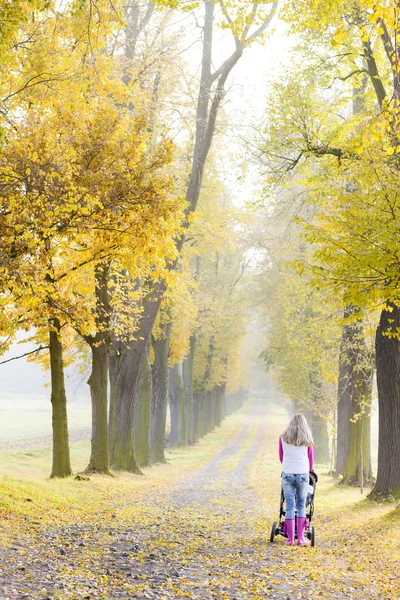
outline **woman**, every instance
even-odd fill
[[[297,529],[298,545],[303,546],[307,544],[304,538],[304,532],[306,525],[306,503],[309,480],[309,473],[313,468],[314,459],[313,452],[313,439],[311,431],[306,419],[302,414],[298,413],[293,416],[288,426],[279,439],[279,457],[282,464],[282,486],[286,503],[286,530],[289,538],[285,543],[293,546],[295,535],[295,506],[297,510]]]

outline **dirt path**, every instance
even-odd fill
[[[257,403],[235,438],[201,469],[183,478],[174,489],[157,491],[136,502],[130,499],[118,506],[104,506],[102,512],[88,520],[84,515],[79,523],[51,529],[44,529],[40,522],[27,522],[27,531],[11,539],[9,546],[0,551],[0,599],[45,598],[49,599],[68,598],[162,599],[187,597],[198,599],[221,598],[233,600],[272,598],[279,600],[294,600],[321,596],[339,599],[353,597],[336,591],[332,594],[319,592],[311,585],[307,573],[290,577],[291,566],[295,568],[296,555],[287,552],[314,552],[309,549],[285,548],[282,543],[268,544],[271,515],[279,508],[274,505],[267,516],[256,491],[249,486],[249,470],[259,459],[268,430],[268,408]]]

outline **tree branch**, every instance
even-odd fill
[[[251,36],[245,41],[246,45],[247,45],[253,41],[261,34],[267,29],[275,14],[277,10],[278,6],[278,0],[275,0],[273,4],[270,12],[267,18]]]
[[[345,156],[345,152],[342,149],[326,146],[307,145],[307,151],[317,156],[331,155],[337,157],[339,160]]]
[[[5,364],[12,361],[17,360],[43,350],[49,349],[49,346],[41,346],[33,350],[22,355],[5,360],[0,362],[0,364]]]
[[[155,8],[155,4],[150,0],[148,4],[146,12],[143,18],[140,22],[138,26],[138,35],[140,34],[147,25],[148,24],[153,13]]]
[[[364,56],[366,60],[368,73],[375,91],[376,96],[380,107],[382,110],[384,98],[386,97],[386,92],[381,79],[379,73],[376,61],[373,52],[372,45],[370,39],[366,40],[368,41],[363,42],[364,50]]]
[[[248,33],[252,23],[253,23],[254,20],[259,6],[256,2],[255,4],[254,2],[251,15],[249,19],[249,21],[243,32],[242,38],[245,39],[246,39]]]
[[[378,25],[382,28],[383,32],[380,36],[387,56],[391,65],[393,71],[396,69],[396,54],[388,31],[385,23],[381,17],[378,20]]]
[[[64,72],[59,75],[55,75],[53,76],[49,73],[42,73],[34,76],[25,83],[22,87],[1,100],[3,104],[16,95],[30,88],[40,84],[52,82],[57,81],[64,81],[65,78],[63,76],[65,72]],[[36,82],[35,80],[46,75],[50,76],[46,79],[40,79]]]
[[[112,256],[111,250],[116,249],[119,245],[115,244],[107,248],[107,254],[101,255],[103,251],[101,249],[93,255],[87,259],[77,264],[72,267],[67,271],[58,276],[54,281],[55,282],[59,281],[71,273],[81,268],[82,267],[97,261],[111,258]]]
[[[230,27],[230,29],[234,38],[235,44],[238,50],[241,45],[241,43],[239,39],[236,35],[233,28],[234,24],[234,23],[229,14],[223,0],[219,0],[220,5],[223,13]]]
[[[223,64],[211,75],[210,79],[212,83],[220,77],[226,71],[230,72],[236,63],[243,53],[243,49],[244,49],[243,45],[239,41],[239,44],[236,49],[229,58],[225,60]]]
[[[334,78],[332,84],[326,89],[330,89],[333,85],[336,80],[345,81],[358,74],[364,73],[369,75],[369,71],[366,69],[356,69],[352,71],[352,72],[345,76],[337,76]]]

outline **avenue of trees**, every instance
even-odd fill
[[[168,403],[171,423],[168,443],[171,447],[195,443],[242,402],[245,383],[241,353],[252,309],[262,314],[268,330],[262,357],[295,409],[304,411],[312,422],[319,461],[331,460],[333,473],[346,484],[373,484],[372,497],[400,494],[400,203],[400,104],[400,0],[280,0],[255,3],[245,0],[134,0],[130,3],[106,0],[16,0],[0,6],[0,218],[1,350],[4,354],[22,330],[37,346],[37,359],[50,368],[53,436],[53,478],[71,475],[64,368],[72,360],[90,365],[89,383],[92,403],[92,440],[88,472],[109,473],[111,469],[138,473],[143,466],[163,461]],[[226,102],[235,92],[229,82],[250,46],[263,43],[278,13],[297,42],[283,71],[266,90],[265,112],[247,133],[247,149],[235,164],[256,162],[261,172],[255,207],[239,206],[225,176],[230,150],[221,144],[221,130],[234,134]],[[371,416],[376,383],[379,413],[378,472],[374,481],[371,465]],[[190,13],[198,24],[199,40],[187,39],[183,23]],[[199,72],[191,68],[187,50],[198,53]]]
[[[334,469],[345,483],[363,484],[371,478],[370,425],[372,391],[375,372],[378,394],[379,428],[378,470],[372,498],[400,493],[400,300],[399,108],[400,93],[398,39],[400,23],[400,4],[396,1],[372,2],[368,0],[324,2],[300,0],[284,3],[281,14],[299,41],[290,68],[270,93],[265,118],[251,147],[252,152],[262,164],[264,182],[263,197],[270,199],[264,230],[256,232],[257,243],[264,251],[265,258],[260,279],[260,290],[268,293],[266,311],[270,329],[264,359],[276,371],[282,387],[301,409],[308,410],[329,426],[337,443]]]
[[[213,153],[218,120],[225,126],[222,102],[229,91],[226,82],[248,46],[263,36],[275,14],[277,3],[158,1],[110,2],[106,0],[58,2],[22,0],[3,4],[0,10],[1,59],[0,104],[0,259],[2,352],[7,350],[20,330],[36,344],[42,361],[50,368],[53,439],[52,478],[71,475],[64,368],[71,359],[90,363],[89,383],[92,403],[92,439],[88,472],[109,473],[110,469],[140,472],[140,467],[163,460],[168,401],[171,415],[170,447],[196,442],[242,402],[244,383],[239,358],[246,330],[248,250],[242,240],[241,222],[246,211],[235,209]],[[184,29],[170,24],[188,11],[196,11],[201,23],[199,78],[190,75],[181,42]],[[213,38],[224,29],[231,49],[219,65],[214,62]]]

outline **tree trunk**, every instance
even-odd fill
[[[227,394],[225,398],[225,415],[228,416],[232,414],[233,410],[234,395],[232,394]]]
[[[207,433],[207,395],[204,391],[199,394],[199,409],[198,430],[198,434],[199,438],[204,437]]]
[[[345,472],[346,460],[348,453],[350,422],[352,415],[351,405],[352,389],[352,372],[354,367],[352,357],[354,353],[350,351],[354,344],[353,326],[345,324],[342,330],[342,334],[339,361],[338,392],[337,419],[337,444],[336,467],[336,476],[341,475]],[[349,315],[350,308],[345,308],[344,315],[345,320]]]
[[[372,399],[372,366],[368,356],[361,319],[347,324],[346,319],[356,316],[360,312],[359,308],[350,305],[344,309],[345,324],[342,331],[339,364],[337,425],[337,453],[336,476],[342,475],[344,483],[349,484],[357,483],[372,476],[370,450],[370,420],[369,416]],[[367,84],[367,78],[364,74],[360,86],[353,88],[353,115],[360,114],[365,107],[365,92]],[[354,187],[350,181],[347,185],[350,192]]]
[[[96,325],[97,332],[95,336],[87,336],[83,338],[91,345],[92,363],[92,370],[88,382],[90,388],[92,408],[92,422],[91,455],[86,471],[110,474],[109,465],[108,414],[108,365],[110,307],[108,289],[109,263],[101,263],[95,266]]]
[[[215,428],[216,402],[216,388],[213,388],[212,390],[206,393],[205,401],[206,407],[206,433],[212,432]]]
[[[175,374],[173,368],[170,368],[169,373],[169,395],[170,417],[170,428],[169,447],[173,448],[178,446],[179,434],[179,402],[178,397],[179,393],[177,387],[177,382],[175,379]]]
[[[113,464],[114,450],[113,445],[115,441],[116,437],[117,420],[116,413],[116,386],[114,385],[117,375],[118,356],[113,350],[109,357],[109,378],[110,394],[109,415],[108,434],[109,446],[110,464]]]
[[[92,355],[92,371],[88,381],[90,388],[92,407],[92,422],[91,455],[89,463],[86,471],[91,472],[104,473],[109,474],[108,418],[107,409],[108,411],[108,349],[105,342],[98,346],[92,345],[91,349]]]
[[[202,185],[204,169],[215,131],[217,118],[221,102],[225,95],[225,85],[230,73],[240,59],[247,44],[237,39],[232,55],[212,74],[212,50],[215,4],[214,0],[204,0],[205,13],[204,18],[201,72],[196,115],[196,130],[190,177],[186,193],[187,211],[183,226],[184,232],[189,226],[191,221],[187,217],[196,210]],[[129,434],[131,423],[126,423],[130,417],[139,379],[139,371],[145,352],[145,344],[151,333],[166,287],[165,281],[160,281],[151,300],[144,308],[141,325],[134,341],[130,345],[129,350],[120,347],[117,363],[112,369],[115,374],[112,383],[112,408],[110,414],[113,420],[110,426],[112,460],[113,464],[129,465],[129,470],[136,470],[134,458],[131,453]],[[130,38],[127,54],[128,58],[133,54],[135,47],[134,40],[137,20],[134,11],[132,15],[132,32],[127,32]],[[263,26],[259,27],[256,37],[266,29],[277,9],[277,2],[274,2]],[[185,237],[184,233],[176,238],[176,248],[179,253],[182,249]],[[175,270],[177,261],[167,264],[170,270]],[[148,3],[151,10],[152,3]]]
[[[187,445],[185,421],[185,407],[184,388],[182,372],[182,363],[178,363],[169,369],[170,392],[169,396],[170,400],[171,426],[170,447],[174,447]]]
[[[219,427],[220,426],[225,415],[225,395],[226,383],[217,386],[215,393],[216,393],[215,410],[215,425]]]
[[[225,400],[226,416],[231,414],[242,407],[246,396],[246,391],[242,389],[237,391],[226,396]]]
[[[352,421],[350,422],[349,433],[348,448],[343,475],[343,483],[351,485],[365,483],[371,479],[372,475],[371,457],[370,436],[370,409],[372,398],[372,375],[369,383],[365,378],[363,374],[359,372],[357,375],[358,380],[355,391],[352,398]],[[368,403],[367,413],[362,413],[365,409],[364,403]]]
[[[185,398],[185,425],[186,431],[185,436],[189,443],[193,443],[193,413],[194,409],[193,388],[193,367],[195,350],[196,340],[195,335],[192,335],[190,339],[190,349],[189,354],[183,362],[183,374]]]
[[[201,397],[201,393],[197,392],[193,392],[193,419],[192,440],[193,445],[199,441],[200,415]]]
[[[183,366],[182,362],[175,365],[177,380],[178,380],[179,400],[179,446],[187,446],[188,440],[186,433],[186,425],[185,418],[186,414],[185,407],[185,390],[183,376]]]
[[[72,473],[70,458],[66,399],[64,375],[63,352],[60,337],[61,324],[58,318],[52,318],[49,323],[50,327],[49,335],[50,341],[51,390],[52,418],[53,442],[53,456],[51,477],[56,478],[69,477]]]
[[[314,448],[316,461],[320,463],[328,461],[330,457],[329,448],[329,440],[327,428],[327,421],[313,414],[312,420],[312,429],[314,440]]]
[[[337,453],[336,476],[341,475],[344,483],[349,484],[356,484],[362,480],[367,481],[372,477],[370,447],[370,411],[372,399],[372,370],[371,361],[365,343],[361,319],[357,321],[345,324],[342,331],[339,365],[337,426]],[[358,309],[350,306],[345,309],[344,320],[357,314]],[[359,451],[363,447],[363,452]]]
[[[400,341],[398,337],[400,329],[400,307],[388,301],[387,306],[388,310],[384,309],[381,314],[380,321],[376,334],[376,360],[379,414],[378,470],[376,484],[372,493],[372,497],[391,495],[398,497],[400,493]]]
[[[154,362],[152,366],[152,396],[150,420],[150,459],[152,463],[161,462],[165,462],[164,448],[165,446],[165,436],[167,408],[169,393],[168,355],[169,351],[171,326],[169,323],[164,330],[165,337],[155,340],[153,337],[152,342],[154,354]]]
[[[128,360],[126,353],[122,354],[120,353],[112,356],[110,372],[111,386],[110,419],[109,435],[110,445],[110,460],[112,468],[116,470],[124,470],[136,473],[141,473],[136,459],[134,445],[134,422],[135,404],[137,396],[136,383],[140,377],[140,364],[134,373],[128,374],[126,369]]]
[[[150,361],[150,340],[147,347],[140,374],[136,400],[135,401],[134,422],[134,445],[136,460],[139,467],[148,466],[150,461],[149,449],[150,408],[152,393],[152,377]]]
[[[202,185],[204,169],[214,135],[221,102],[225,95],[225,85],[229,75],[243,54],[247,43],[236,39],[234,53],[212,74],[212,50],[215,4],[214,0],[204,0],[205,13],[204,18],[201,71],[196,116],[196,131],[189,182],[186,192],[187,211],[183,225],[183,233],[176,238],[176,248],[179,253],[182,249],[185,237],[185,230],[190,226],[190,221],[187,217],[196,210]],[[111,443],[112,456],[118,456],[117,464],[130,465],[129,469],[134,471],[134,463],[127,434],[130,427],[126,420],[132,412],[132,405],[139,379],[138,375],[145,351],[145,342],[149,337],[166,288],[166,281],[160,281],[151,300],[144,308],[141,325],[134,341],[130,344],[129,351],[120,347],[120,354],[114,371],[116,376],[112,384],[112,409],[111,414],[113,421],[110,430],[112,436]],[[263,26],[258,28],[255,38],[266,29],[277,9],[277,1],[272,4],[270,13]],[[132,32],[130,44],[130,53],[133,53],[135,45],[132,41],[136,36]],[[168,268],[172,271],[176,269],[177,260],[168,264]],[[136,27],[136,18],[132,13],[134,31]]]

